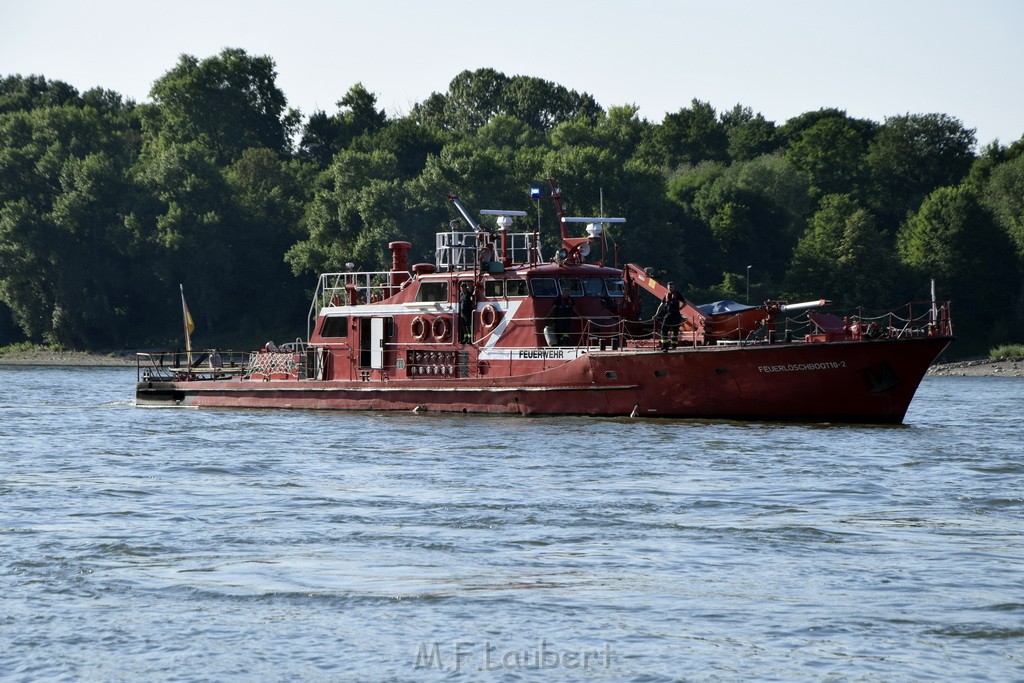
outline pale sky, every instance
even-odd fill
[[[699,98],[723,112],[739,102],[781,125],[792,116],[830,106],[879,122],[891,115],[945,112],[977,131],[978,141],[1008,144],[1024,136],[1024,0],[557,0],[530,2],[376,0],[204,1],[94,0],[0,0],[0,76],[39,74],[85,90],[98,85],[140,102],[147,101],[152,82],[174,67],[183,52],[203,59],[231,46],[275,59],[279,84],[290,104],[307,115],[318,108],[333,114],[336,103],[353,84],[361,81],[390,116],[402,115],[433,92],[444,92],[452,78],[464,69],[493,68],[506,74],[536,76],[594,96],[603,108],[635,103],[643,117],[655,122]]]

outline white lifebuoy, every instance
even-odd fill
[[[500,314],[494,305],[488,304],[481,310],[481,325],[487,330],[492,329],[500,319]]]
[[[427,332],[427,326],[422,317],[416,316],[411,322],[410,327],[410,331],[414,339],[418,341],[422,341],[425,339]]]
[[[449,333],[449,328],[450,328],[447,317],[443,316],[438,316],[433,320],[432,327],[432,333],[434,338],[439,341],[444,341],[447,337]]]

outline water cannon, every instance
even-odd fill
[[[563,245],[572,261],[574,254],[583,260],[591,253],[590,243],[603,235],[605,224],[611,224],[626,223],[626,218],[594,217],[567,217],[563,216],[559,219],[562,224]],[[585,223],[587,237],[581,238],[568,237],[567,225],[573,223]]]
[[[795,313],[817,308],[830,306],[834,302],[824,299],[813,301],[809,301],[790,304],[780,304],[778,307],[778,311],[782,313]]]

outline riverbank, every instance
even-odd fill
[[[961,376],[1024,377],[1024,359],[1012,358],[998,360],[980,359],[933,365],[928,371],[928,375],[943,376]]]
[[[34,365],[57,366],[136,366],[135,351],[105,354],[79,351],[57,351],[44,348],[30,348],[32,349],[0,350],[0,365]]]

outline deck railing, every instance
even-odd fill
[[[259,351],[211,350],[140,352],[136,354],[137,381],[217,381],[250,377],[258,379],[281,378],[303,379],[309,377],[310,355],[308,346],[299,339],[295,342],[263,349]]]
[[[307,340],[311,336],[318,314],[323,307],[333,305],[338,306],[370,303],[385,300],[400,291],[412,279],[408,271],[362,271],[358,272],[324,273],[320,275],[309,310],[308,319]]]
[[[136,353],[137,381],[176,381],[183,378],[204,379],[226,379],[247,374],[248,363],[251,352],[245,351],[217,350],[194,350],[190,352],[179,350],[174,351],[142,352]]]
[[[435,258],[438,271],[467,271],[477,269],[482,263],[487,264],[502,261],[502,235],[485,232],[452,232],[436,233]],[[523,264],[541,262],[540,242],[537,233],[507,233],[504,237],[505,258],[511,263]]]

